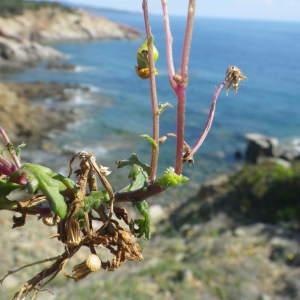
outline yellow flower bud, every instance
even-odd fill
[[[148,40],[146,39],[144,43],[138,48],[137,53],[137,62],[138,66],[135,66],[136,72],[138,76],[142,79],[144,79],[149,78],[149,74],[148,57]],[[153,45],[153,57],[155,63],[159,55],[157,48]],[[149,41],[153,44],[154,39],[152,35],[151,37],[151,41]],[[157,75],[157,70],[155,69],[153,74]]]

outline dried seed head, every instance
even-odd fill
[[[110,170],[109,172],[109,167],[105,167],[101,165],[99,165],[99,167],[101,174],[106,175],[104,176],[108,176],[111,172]]]
[[[78,220],[74,219],[75,218],[70,218],[70,219],[66,221],[67,242],[68,245],[73,246],[79,245],[80,241],[81,241],[80,234],[80,228]]]
[[[101,265],[101,261],[99,257],[98,256],[94,254],[89,254],[91,255],[88,255],[85,261],[87,266],[90,270],[92,272],[94,272],[100,269]]]
[[[180,74],[176,74],[173,76],[173,80],[178,84],[181,84],[182,82],[182,78]]]
[[[225,80],[227,85],[226,89],[226,93],[228,96],[228,92],[232,86],[236,93],[238,90],[238,85],[241,79],[242,80],[247,80],[247,77],[243,75],[239,68],[235,66],[230,66],[227,70]]]
[[[72,273],[73,271],[73,277],[75,281],[78,281],[86,277],[92,272],[94,272],[100,269],[101,265],[101,261],[100,259],[97,255],[93,254],[89,254],[84,262],[81,263],[73,267]]]
[[[58,216],[52,217],[54,216],[49,216],[51,217],[44,217],[42,218],[42,222],[46,225],[51,227],[56,225],[58,221],[59,223],[60,219]]]

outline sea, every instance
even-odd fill
[[[184,165],[183,174],[192,179],[186,187],[191,191],[199,188],[199,183],[219,175],[230,173],[242,165],[244,161],[236,161],[234,153],[239,150],[244,155],[247,144],[244,134],[257,132],[265,135],[277,137],[281,143],[288,143],[300,137],[300,23],[229,19],[218,19],[197,17],[195,21],[189,66],[185,128],[185,140],[191,146],[196,142],[206,123],[215,88],[224,80],[226,69],[232,65],[238,66],[249,79],[240,83],[238,94],[231,89],[227,97],[223,88],[218,99],[214,121],[207,137],[202,146],[194,156],[195,162],[193,166]],[[55,81],[91,87],[91,93],[76,92],[68,105],[81,112],[81,117],[64,131],[53,133],[53,143],[62,150],[75,153],[82,150],[91,150],[95,153],[98,163],[109,167],[116,173],[115,160],[128,158],[132,153],[136,153],[143,162],[150,163],[151,148],[147,140],[140,137],[141,133],[151,135],[152,127],[149,81],[138,78],[135,72],[136,58],[136,51],[144,39],[136,41],[97,41],[77,43],[59,43],[51,46],[67,54],[67,61],[77,66],[75,72],[47,70],[43,62],[35,68],[0,76],[0,80],[21,82],[40,81]],[[176,98],[169,84],[165,45],[165,40],[162,15],[151,15],[150,20],[155,45],[160,53],[156,65],[158,73],[156,77],[158,100],[161,103],[170,102],[175,108],[168,108],[160,118],[160,135],[176,131]],[[173,39],[173,49],[175,69],[179,70],[186,22],[186,18],[181,16],[171,16],[170,20]],[[90,12],[144,31],[143,15],[138,13],[128,13],[88,8]],[[175,156],[175,141],[170,137],[160,148],[158,173],[162,174],[167,166],[174,166]]]

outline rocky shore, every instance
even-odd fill
[[[51,109],[44,105],[36,103],[32,100],[50,98],[55,99],[56,102],[67,101],[70,95],[65,91],[79,89],[87,92],[89,88],[84,88],[77,85],[65,84],[50,82],[15,83],[0,83],[0,115],[1,125],[5,130],[13,143],[17,144],[24,141],[29,142],[37,142],[46,137],[46,133],[51,129],[56,128],[64,129],[67,123],[75,121],[76,117],[76,114],[73,109]]]
[[[44,44],[63,42],[79,42],[93,40],[123,39],[132,40],[141,39],[141,32],[135,29],[125,25],[116,23],[102,17],[97,17],[83,10],[77,9],[71,12],[61,10],[57,8],[49,8],[45,7],[38,10],[24,10],[23,14],[8,18],[0,17],[0,69],[21,69],[29,66],[38,61],[49,61],[65,58],[64,54]]]

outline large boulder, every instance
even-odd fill
[[[280,147],[279,142],[277,138],[267,136],[257,133],[250,133],[245,135],[246,140],[248,141],[248,145],[246,151],[246,156],[245,160],[250,163],[256,164],[258,161],[259,157],[271,157],[278,158],[280,155]]]
[[[54,60],[61,59],[65,58],[65,55],[51,47],[42,45],[32,41],[26,40],[19,40],[19,39],[4,35],[1,35],[0,31],[0,67],[3,69],[19,69],[29,65],[37,61]]]

